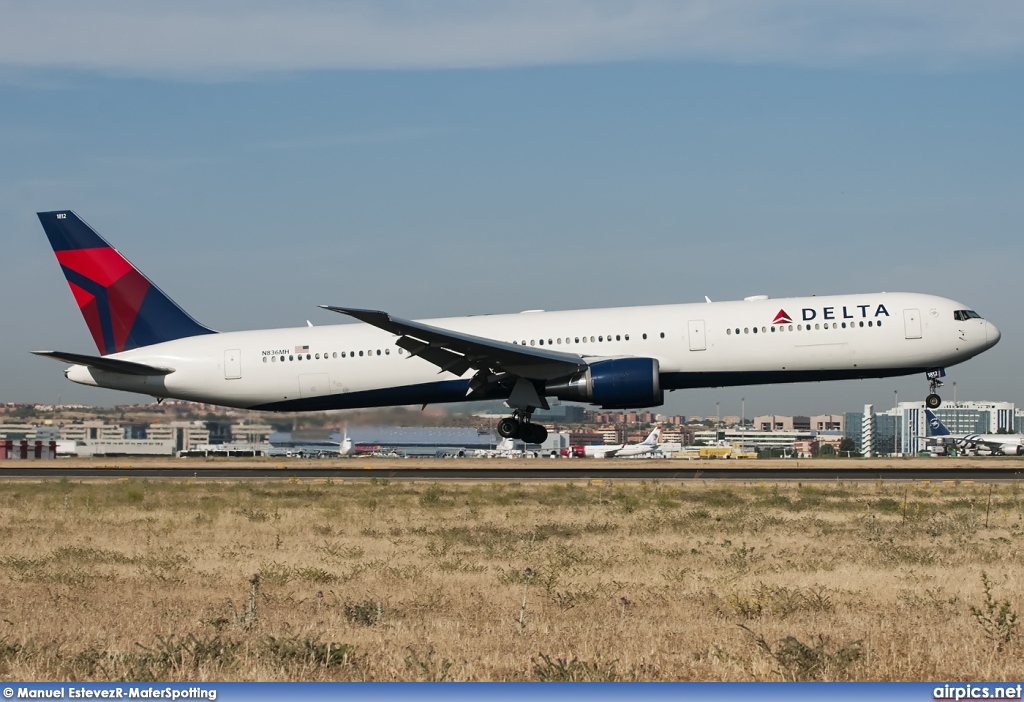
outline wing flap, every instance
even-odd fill
[[[76,365],[82,365],[113,373],[138,376],[166,375],[173,373],[176,369],[154,366],[120,359],[57,351],[32,351],[33,354],[46,357]]]

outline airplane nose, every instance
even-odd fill
[[[1001,339],[1001,333],[995,325],[986,320],[985,322],[986,340],[989,347],[994,346]]]

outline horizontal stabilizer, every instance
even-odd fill
[[[58,360],[77,365],[82,365],[113,373],[138,376],[165,375],[173,373],[175,369],[160,367],[129,361],[107,357],[102,357],[58,351],[32,351],[33,354]]]

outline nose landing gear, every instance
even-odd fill
[[[933,410],[938,408],[942,402],[941,397],[937,394],[936,390],[944,384],[940,379],[945,376],[945,370],[940,368],[927,371],[926,376],[929,382],[929,393],[925,400],[926,407]]]

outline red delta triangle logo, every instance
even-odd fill
[[[776,325],[781,324],[788,324],[792,323],[792,320],[788,314],[782,308],[776,315],[772,323]]]

